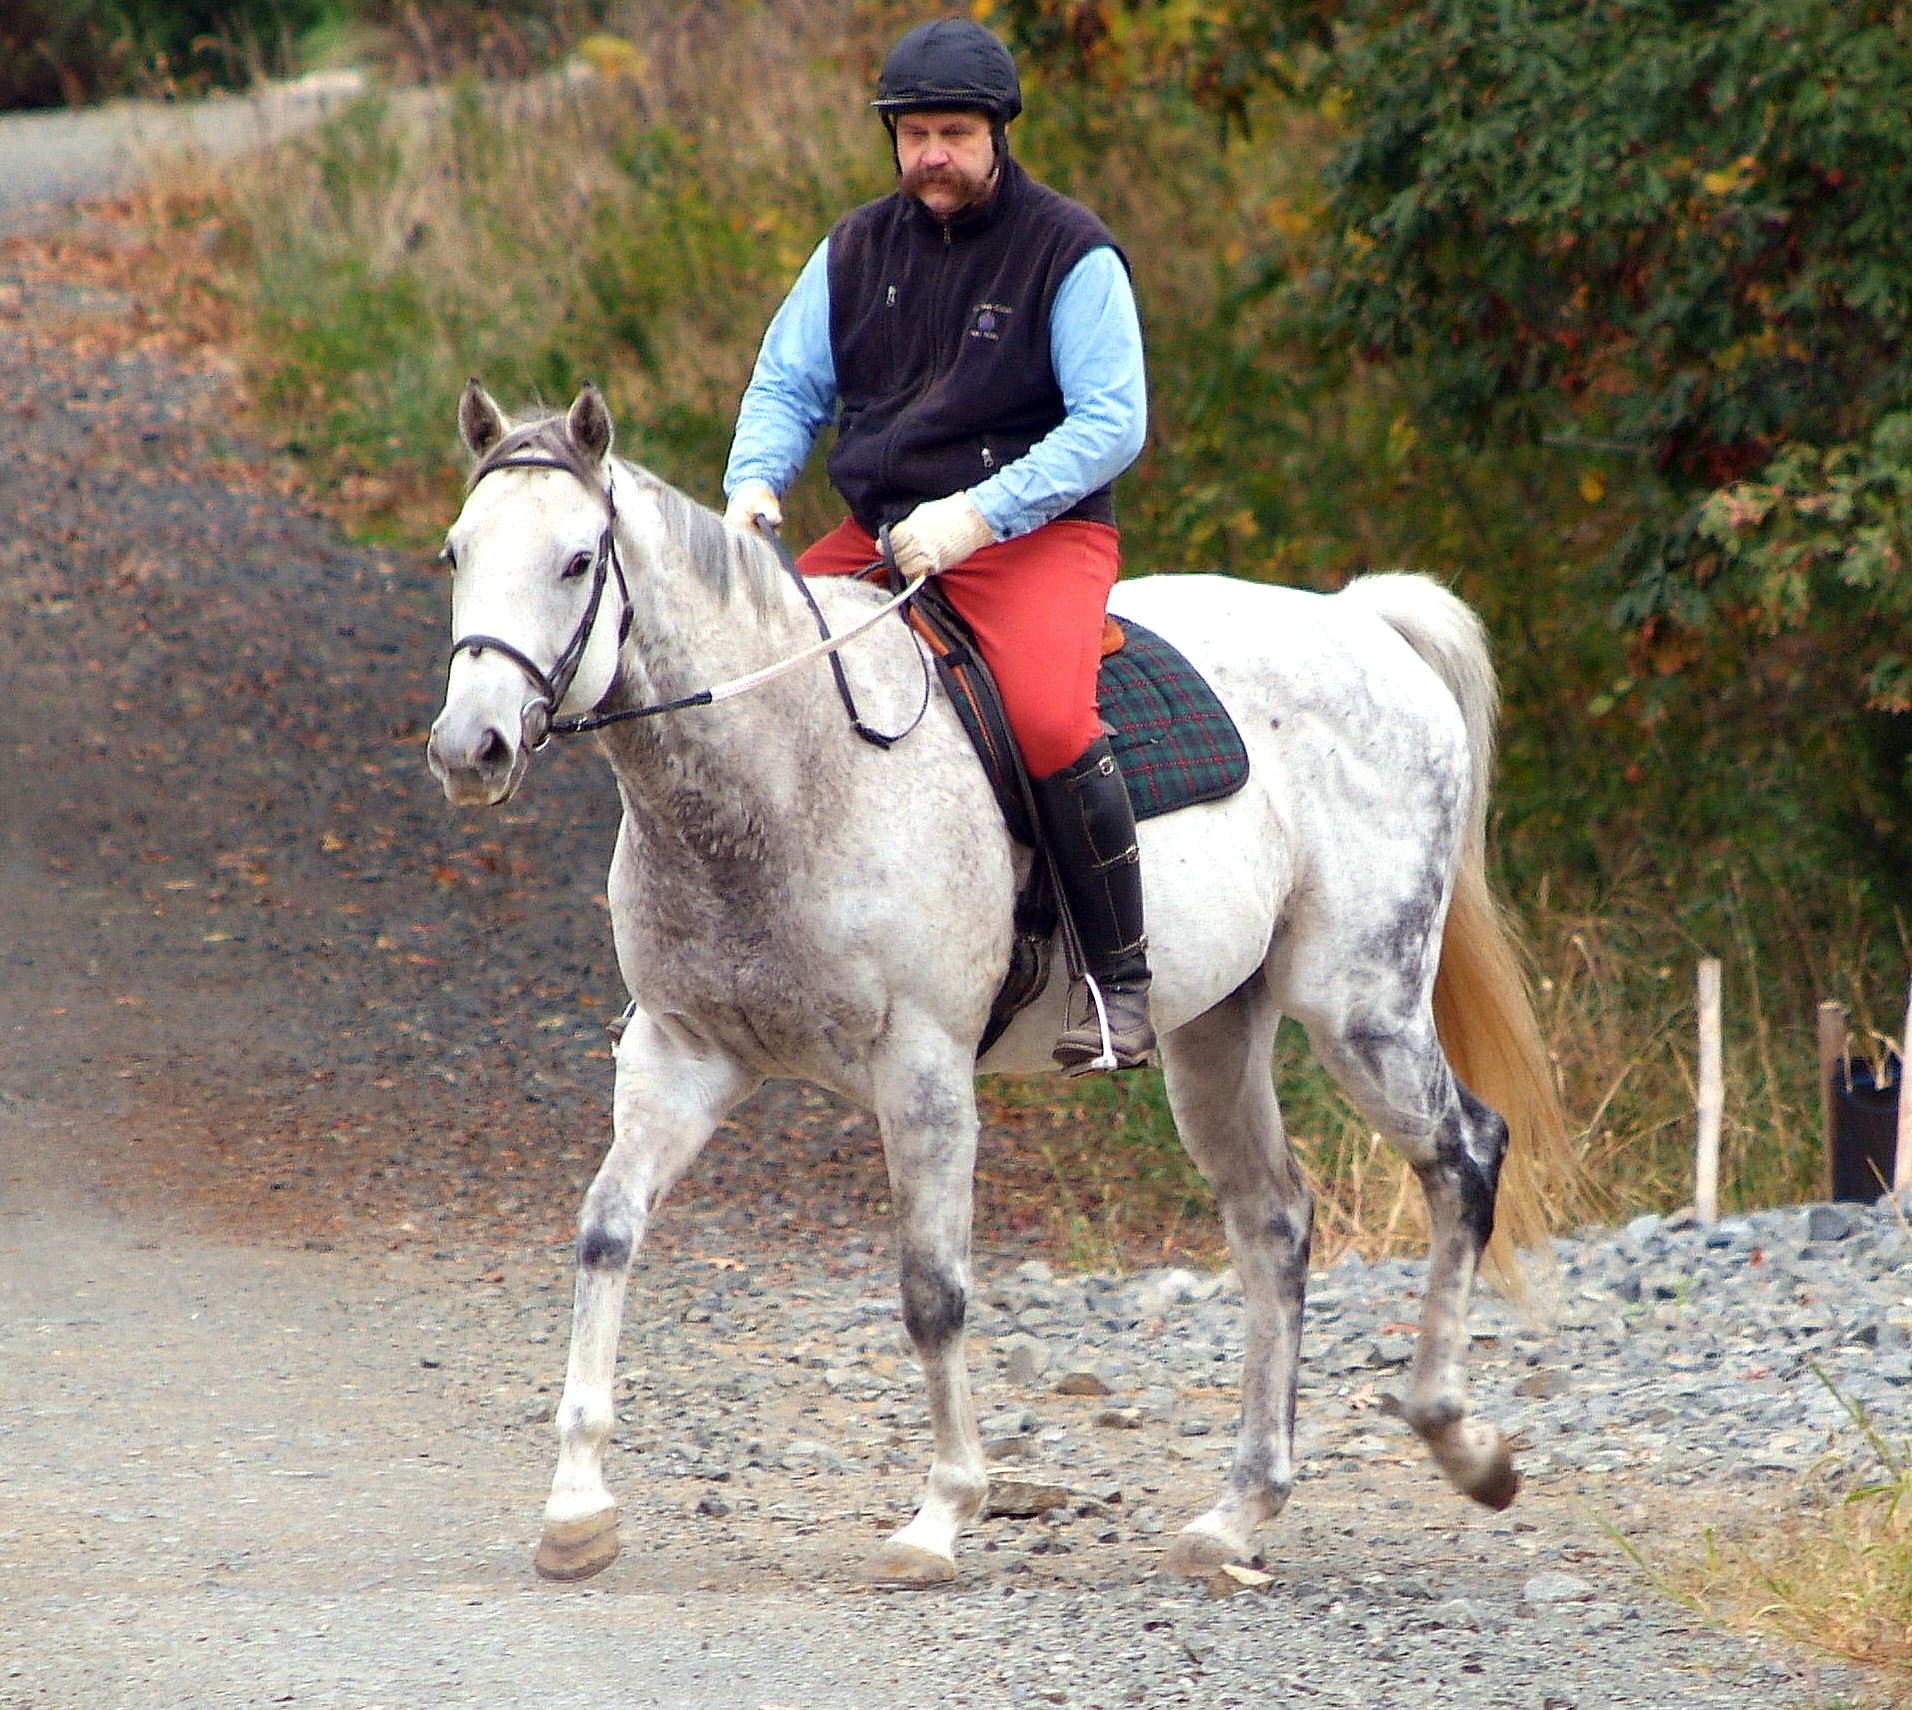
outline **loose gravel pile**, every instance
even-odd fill
[[[1541,1278],[1530,1318],[1489,1295],[1471,1313],[1477,1404],[1522,1441],[1522,1472],[1540,1487],[1619,1473],[1677,1487],[1805,1474],[1850,1436],[1853,1407],[1891,1428],[1904,1411],[1912,1373],[1912,1243],[1890,1199],[1875,1207],[1828,1205],[1763,1212],[1700,1229],[1644,1215],[1623,1229],[1556,1242],[1557,1275]],[[1244,1330],[1235,1277],[1166,1269],[1131,1278],[1061,1277],[1035,1259],[982,1289],[968,1321],[1004,1374],[1002,1405],[983,1420],[991,1456],[1098,1477],[1110,1434],[1151,1424],[1170,1428],[1174,1457],[1210,1471],[1225,1465],[1235,1419]],[[645,1338],[687,1362],[692,1348],[780,1334],[835,1398],[853,1405],[854,1437],[779,1444],[741,1438],[718,1411],[672,1433],[663,1411],[642,1402],[643,1368],[625,1377],[640,1438],[654,1432],[647,1463],[667,1477],[744,1474],[754,1465],[853,1471],[908,1455],[926,1420],[885,1272],[862,1299],[782,1298],[758,1284],[717,1274],[677,1316],[649,1324]],[[1364,1264],[1352,1256],[1312,1281],[1304,1340],[1298,1456],[1304,1477],[1418,1450],[1399,1414],[1424,1268],[1415,1260]]]

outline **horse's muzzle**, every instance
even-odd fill
[[[434,724],[427,746],[427,762],[450,803],[457,806],[496,806],[511,797],[522,777],[528,756],[528,744],[489,720],[460,718],[448,707]]]

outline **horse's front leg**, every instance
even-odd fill
[[[897,1223],[903,1320],[923,1370],[935,1451],[924,1496],[914,1517],[880,1546],[862,1567],[864,1579],[890,1585],[928,1585],[954,1577],[954,1545],[961,1530],[981,1512],[989,1485],[967,1374],[964,1335],[968,1291],[974,1162],[978,1127],[972,1061],[948,1042],[940,1039],[929,1052],[895,1064],[876,1097]]]
[[[728,1055],[673,1022],[658,1022],[636,1013],[617,1048],[614,1142],[586,1196],[579,1222],[573,1330],[564,1388],[556,1419],[559,1456],[534,1565],[541,1576],[561,1580],[581,1579],[602,1570],[618,1553],[617,1505],[603,1477],[603,1458],[615,1417],[613,1390],[617,1344],[630,1265],[656,1208],[695,1158],[724,1114],[758,1083]]]

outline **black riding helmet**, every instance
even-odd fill
[[[894,46],[882,67],[873,104],[890,132],[894,149],[896,117],[909,112],[977,110],[989,117],[998,161],[1007,153],[1006,126],[1023,110],[1018,71],[1009,50],[992,33],[968,19],[948,18],[921,25],[907,33]]]
[[[996,125],[1005,125],[1023,110],[1017,68],[1007,49],[992,33],[968,19],[942,19],[917,27],[900,39],[888,55],[879,77],[874,108],[888,119],[909,111],[973,109],[985,112]]]

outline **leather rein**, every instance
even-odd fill
[[[878,731],[861,719],[839,655],[840,648],[913,599],[928,577],[918,577],[848,629],[834,635],[806,580],[774,530],[764,534],[789,573],[818,625],[820,642],[755,673],[666,701],[604,713],[592,712],[563,718],[553,716],[571,689],[596,622],[608,581],[615,575],[621,606],[618,637],[620,654],[633,625],[634,610],[616,539],[617,516],[612,482],[599,486],[569,461],[522,452],[480,466],[471,485],[498,469],[549,469],[569,473],[596,492],[606,507],[606,522],[593,555],[591,591],[583,616],[563,650],[548,671],[515,646],[497,637],[475,633],[458,638],[449,650],[452,662],[462,653],[497,652],[520,668],[536,692],[520,713],[526,745],[535,753],[552,737],[594,731],[618,723],[716,703],[762,686],[819,657],[828,656],[838,694],[857,736],[884,750],[913,732],[925,716],[931,691],[930,666],[917,643],[924,674],[923,699],[909,725],[894,734]],[[885,528],[878,540],[883,557],[869,568],[886,568],[894,589],[900,582]]]

